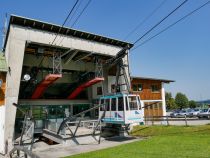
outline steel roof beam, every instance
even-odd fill
[[[70,62],[73,58],[79,51],[80,50],[74,50],[74,52],[70,54],[69,52],[69,54],[64,60],[64,64],[66,64]]]

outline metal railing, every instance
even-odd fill
[[[186,125],[184,126],[188,126],[189,124],[189,122],[194,121],[199,121],[206,120],[210,118],[210,114],[208,114],[206,115],[201,118],[197,117],[193,117],[187,116],[186,115],[177,117],[165,116],[148,116],[144,117],[145,123],[147,125],[149,125],[150,122],[151,125],[155,125],[155,123],[160,123],[160,121],[163,125],[164,124],[168,126],[172,124],[171,123],[176,121],[177,122],[182,122]],[[210,120],[209,121],[210,123]]]
[[[23,110],[19,108],[17,104],[13,103],[13,105],[17,107],[17,109],[21,111],[24,115],[24,120],[21,134],[19,142],[16,145],[14,140],[13,139],[14,145],[13,143],[14,147],[9,153],[10,158],[15,157],[21,157],[21,156],[20,152],[22,151],[25,158],[27,158],[29,156],[33,158],[38,158],[38,156],[32,153],[32,150],[34,142],[34,133],[35,123],[36,125],[34,118],[30,115],[29,111],[23,111]]]

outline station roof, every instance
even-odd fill
[[[135,79],[146,80],[158,81],[166,83],[175,82],[174,80],[163,79],[155,78],[143,77],[131,76],[131,79]]]
[[[11,24],[27,27],[35,29],[47,31],[49,32],[63,34],[63,35],[76,37],[88,40],[90,40],[98,42],[112,45],[120,47],[124,47],[128,45],[129,45],[130,49],[133,45],[133,44],[123,41],[107,37],[91,33],[78,30],[66,27],[62,27],[61,25],[58,25],[50,23],[37,20],[29,18],[19,16],[15,15],[11,15],[10,18],[8,30],[9,30]],[[6,40],[4,45],[4,49],[5,48],[8,36],[8,32],[10,31],[7,31]]]
[[[7,72],[7,67],[6,60],[4,55],[0,50],[0,72]]]

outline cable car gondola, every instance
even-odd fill
[[[99,109],[99,118],[103,116],[102,122],[107,123],[114,124],[118,124],[125,125],[130,124],[143,122],[143,112],[139,95],[131,94],[125,94],[119,93],[121,94],[116,94],[100,97],[99,101],[99,105],[101,105]]]

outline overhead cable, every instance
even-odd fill
[[[72,27],[76,24],[81,16],[87,8],[89,5],[91,1],[92,0],[89,0],[83,9],[77,17],[71,26]],[[60,41],[58,45],[60,45],[63,41],[64,37],[63,37]]]
[[[164,21],[170,16],[177,11],[180,7],[184,5],[188,0],[184,0],[182,3],[173,10],[166,16],[163,18],[150,29],[144,34],[134,42],[134,45],[138,42],[148,34],[159,25]]]
[[[73,6],[69,12],[62,25],[58,32],[57,31],[56,35],[51,44],[50,47],[51,48],[58,36],[58,35],[66,23],[73,11],[77,5],[79,1],[80,0],[76,0],[76,1]],[[41,60],[38,66],[39,67],[40,67],[45,58],[45,55]]]
[[[124,40],[128,39],[128,37],[129,37],[138,29],[147,21],[162,7],[167,0],[163,0],[151,13],[147,16],[139,23],[138,24],[138,25],[125,36]]]
[[[149,38],[143,42],[132,49],[132,51],[145,44],[162,33],[166,31],[175,25],[188,17],[201,9],[205,6],[209,4],[210,4],[210,1],[208,1],[199,7],[195,9],[178,20],[165,28],[153,36]]]
[[[61,27],[55,37],[52,43],[51,44],[52,46],[55,41],[57,37],[60,32],[60,31],[64,26],[67,21],[75,8],[79,1],[80,0],[76,0],[75,4],[73,6],[69,12],[69,13],[63,23]]]
[[[85,6],[76,19],[71,26],[72,27],[75,25],[81,16],[87,8],[89,5],[91,1],[92,0],[89,0]]]

